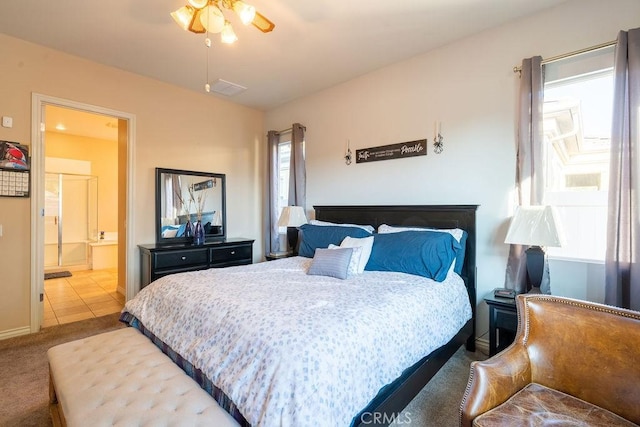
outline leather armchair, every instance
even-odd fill
[[[541,425],[552,421],[567,425],[568,421],[580,420],[588,425],[629,425],[640,424],[640,312],[577,300],[547,295],[517,295],[518,327],[514,342],[502,352],[489,359],[471,363],[469,380],[460,408],[460,426]]]

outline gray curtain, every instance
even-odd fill
[[[302,206],[306,211],[306,171],[304,147],[305,135],[305,127],[298,123],[293,123],[292,128],[291,153],[290,167],[289,188],[288,204],[291,206]]]
[[[522,60],[518,110],[516,174],[517,203],[521,206],[539,205],[543,203],[544,185],[544,151],[542,122],[543,118],[542,108],[544,100],[543,91],[543,84],[544,80],[541,55]],[[510,245],[509,254],[505,276],[505,288],[514,289],[518,293],[523,293],[527,291],[525,246],[519,245]],[[544,270],[541,287],[542,293],[550,293],[548,263],[545,258]]]
[[[280,214],[277,206],[278,186],[278,152],[279,134],[275,131],[268,131],[267,138],[268,151],[267,155],[268,167],[268,191],[266,201],[266,211],[264,227],[265,231],[265,253],[277,252],[280,248],[277,222]]]
[[[618,36],[615,54],[614,77],[614,105],[612,129],[607,230],[607,245],[605,259],[605,303],[635,310],[640,310],[640,256],[639,248],[640,236],[640,217],[638,196],[640,172],[639,136],[640,120],[640,27],[627,32],[621,31]]]
[[[265,231],[265,253],[276,252],[280,250],[278,223],[280,213],[277,206],[279,174],[278,153],[278,147],[280,140],[280,132],[270,130],[267,134],[268,154],[268,196],[266,202],[266,213],[264,227]],[[291,143],[290,166],[289,184],[288,205],[306,207],[306,171],[304,145],[306,128],[298,123],[293,123],[291,130]]]

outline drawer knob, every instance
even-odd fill
[[[183,260],[186,260],[186,256],[181,256],[182,261]]]
[[[231,251],[231,255],[235,255],[235,251]]]

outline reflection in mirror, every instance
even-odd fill
[[[158,243],[189,243],[193,240],[191,226],[199,220],[203,226],[206,240],[224,239],[226,234],[225,195],[226,190],[225,175],[221,174],[180,170],[156,168],[156,238]]]

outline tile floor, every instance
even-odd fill
[[[125,296],[117,292],[117,269],[106,269],[102,270],[72,271],[72,277],[44,280],[45,297],[44,302],[44,317],[42,327],[58,325],[119,312],[123,307],[125,300]]]

